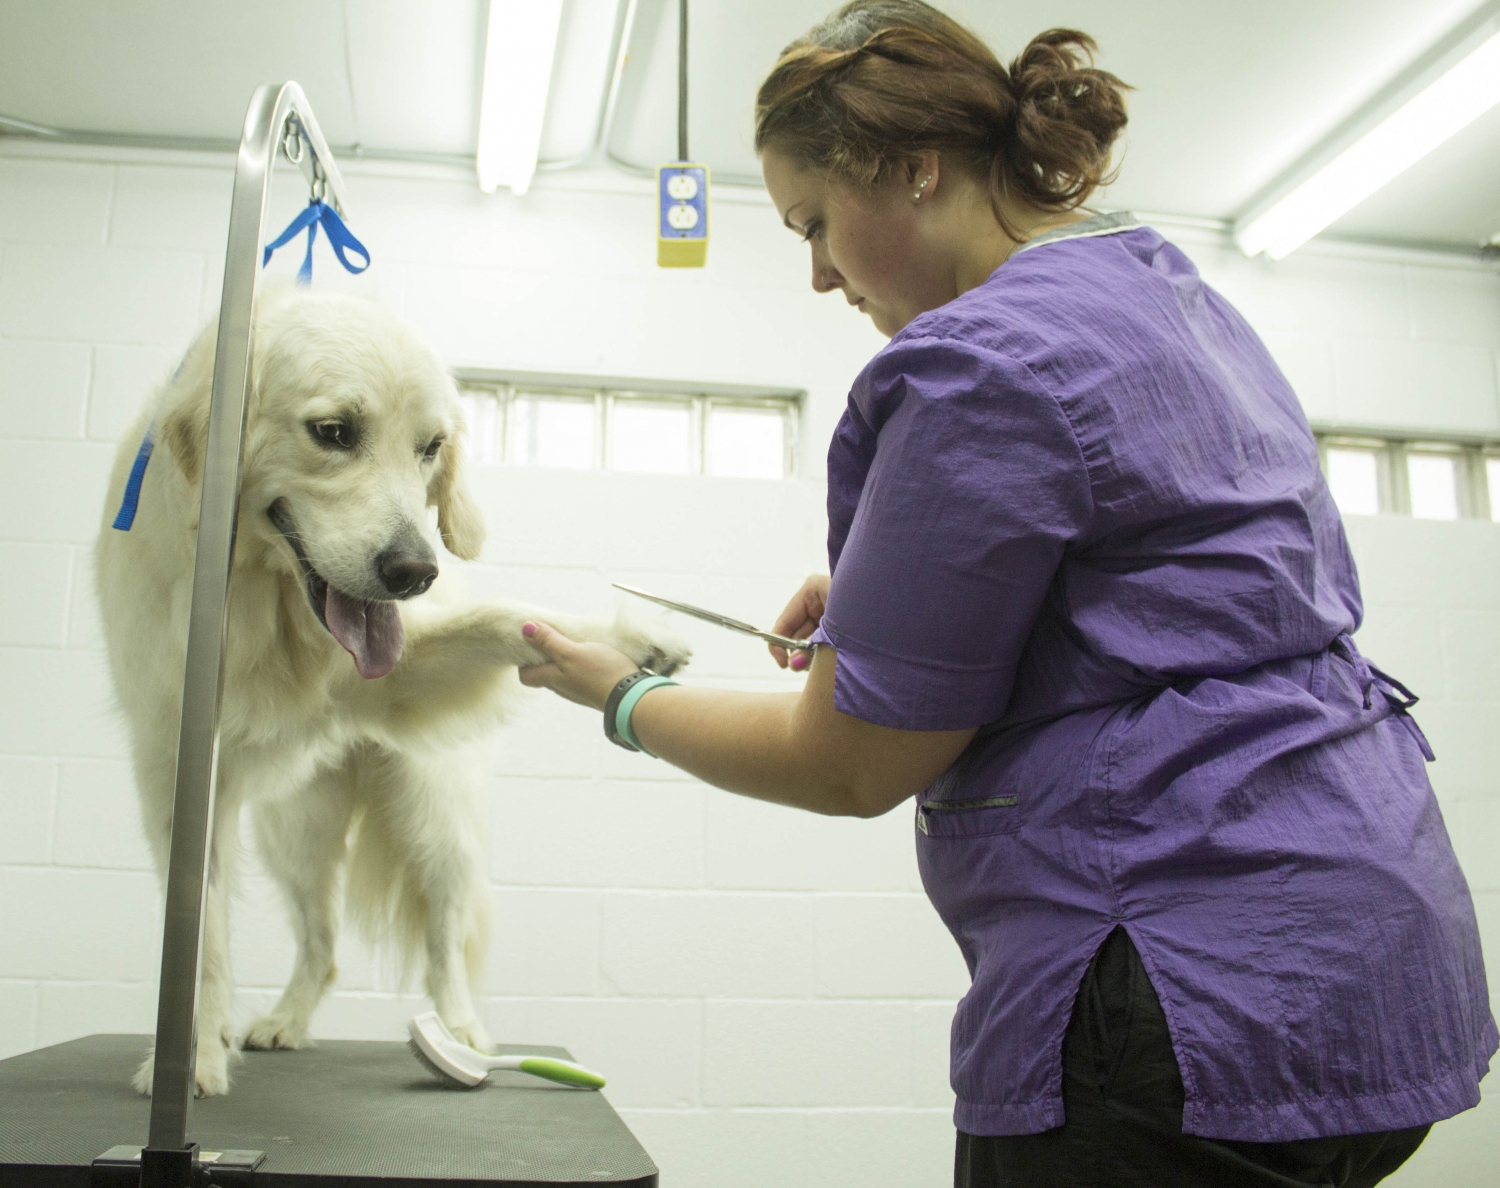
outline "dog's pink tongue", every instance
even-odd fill
[[[395,602],[357,600],[328,585],[325,606],[325,619],[330,633],[351,655],[361,676],[367,679],[379,678],[389,673],[401,656],[404,643],[404,629]]]

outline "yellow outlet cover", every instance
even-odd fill
[[[659,266],[670,268],[700,268],[706,266],[707,244],[706,239],[686,240],[658,239],[657,262]]]

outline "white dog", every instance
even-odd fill
[[[470,996],[486,949],[488,899],[475,741],[501,721],[515,689],[514,667],[541,659],[519,632],[527,618],[542,618],[573,638],[605,641],[660,671],[671,671],[688,657],[678,640],[622,623],[455,601],[439,577],[428,510],[447,549],[463,559],[478,555],[485,529],[460,475],[460,413],[453,384],[436,358],[391,315],[361,301],[289,291],[263,296],[257,310],[236,555],[232,574],[218,786],[202,961],[196,1082],[199,1095],[224,1093],[235,1043],[228,933],[241,805],[250,805],[262,859],[285,893],[297,944],[296,968],[277,1005],[242,1036],[252,1048],[296,1048],[306,1041],[311,1014],[333,982],[341,873],[348,913],[372,940],[391,943],[406,964],[425,963],[427,988],[438,1014],[462,1041],[486,1049],[489,1041]],[[215,339],[210,325],[120,446],[96,552],[99,595],[114,686],[128,723],[146,833],[163,877],[168,853],[192,568]],[[149,432],[155,444],[129,529],[112,527],[140,444]],[[149,1055],[134,1084],[149,1093],[153,1063]]]

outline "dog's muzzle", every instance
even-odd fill
[[[303,572],[307,598],[321,625],[351,654],[361,675],[370,680],[386,675],[400,658],[404,640],[404,629],[394,603],[420,595],[429,589],[439,572],[431,548],[420,537],[387,548],[375,558],[375,570],[388,597],[365,600],[335,588],[323,577],[309,559],[285,499],[278,498],[267,509],[267,516],[290,546]]]

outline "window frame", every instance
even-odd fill
[[[799,478],[800,431],[806,390],[560,375],[548,373],[508,372],[474,369],[454,369],[454,379],[460,396],[487,394],[499,402],[498,430],[501,438],[493,452],[496,461],[481,464],[525,465],[517,448],[516,403],[524,399],[593,399],[595,412],[592,462],[589,469],[618,473],[648,473],[613,468],[612,429],[615,410],[622,404],[635,401],[650,407],[683,408],[689,413],[689,468],[686,474],[668,472],[671,477],[737,477],[711,474],[707,469],[709,421],[715,408],[773,410],[781,415],[783,435],[782,480]]]
[[[1326,476],[1328,449],[1357,449],[1376,453],[1378,514],[1412,516],[1408,461],[1411,455],[1438,455],[1454,457],[1458,520],[1500,521],[1493,513],[1486,463],[1492,458],[1500,459],[1500,438],[1483,435],[1420,431],[1400,431],[1313,423],[1312,427],[1318,450],[1320,467]]]
[[[501,438],[494,452],[503,465],[538,465],[518,458],[518,420],[516,407],[517,401],[533,398],[563,403],[591,404],[593,413],[593,423],[590,460],[586,465],[579,467],[546,467],[550,469],[599,469],[601,438],[597,397],[593,392],[571,388],[560,388],[548,391],[535,390],[529,386],[512,386],[506,391],[491,386],[461,385],[459,391],[484,392],[492,393],[500,404],[501,414],[498,419],[501,430]]]
[[[1376,496],[1377,514],[1385,514],[1395,503],[1396,472],[1399,468],[1392,457],[1387,443],[1378,439],[1340,434],[1336,435],[1316,435],[1319,465],[1326,482],[1329,468],[1328,453],[1332,450],[1371,453],[1376,457]]]

